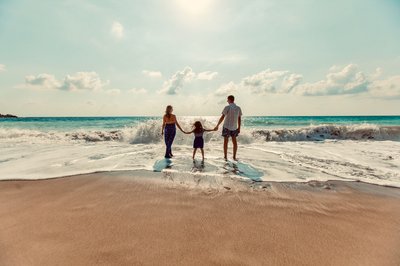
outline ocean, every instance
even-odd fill
[[[161,117],[33,117],[0,119],[0,179],[40,179],[100,171],[141,170],[169,172],[183,179],[198,176],[217,176],[223,178],[235,178],[249,182],[266,181],[280,181],[303,182],[313,180],[339,180],[360,181],[377,184],[400,187],[400,116],[252,116],[243,118],[243,125],[239,139],[238,161],[223,159],[221,131],[205,133],[205,162],[201,165],[199,156],[196,162],[191,161],[193,136],[178,132],[173,145],[174,158],[168,161],[163,158],[165,146],[161,134]],[[202,121],[205,128],[213,128],[219,117],[206,116],[200,117],[178,116],[178,120],[184,129],[189,130],[196,119]],[[230,145],[228,153],[232,158]]]

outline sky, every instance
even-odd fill
[[[219,115],[226,102],[226,96],[234,94],[245,115],[400,115],[400,0],[181,0],[122,0],[118,1],[72,0],[0,0],[0,113],[9,113],[21,116],[125,116],[162,115],[166,105],[172,104],[177,115]]]

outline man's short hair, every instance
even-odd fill
[[[231,101],[234,102],[235,98],[233,95],[229,95],[227,98]]]

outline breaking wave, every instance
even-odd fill
[[[258,141],[275,141],[279,142],[294,141],[320,141],[333,139],[334,140],[375,140],[380,141],[387,140],[400,141],[400,126],[381,126],[370,124],[344,125],[334,125],[330,124],[295,128],[270,129],[264,128],[243,128],[239,138],[240,143],[250,143]],[[126,142],[132,144],[142,144],[157,143],[162,141],[161,130],[161,122],[156,120],[149,120],[130,127],[112,130],[82,130],[63,132],[65,131],[44,131],[36,130],[11,128],[13,129],[0,128],[0,139],[31,140],[35,139],[45,141],[79,141],[92,142],[115,141]],[[190,144],[193,138],[178,131],[175,141],[178,144]],[[220,129],[218,132],[210,132],[205,134],[205,141],[221,141]],[[188,131],[192,127],[189,121],[181,121],[181,126]],[[212,128],[213,123],[209,121],[203,121],[203,125],[207,128]]]
[[[389,140],[400,141],[400,126],[381,126],[366,124],[362,124],[360,125],[323,125],[292,129],[269,129],[253,130],[252,135],[256,138],[262,138],[266,141],[320,141],[329,139],[344,140]]]

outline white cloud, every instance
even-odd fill
[[[87,90],[96,91],[101,90],[104,85],[108,84],[108,82],[102,82],[100,78],[96,72],[77,72],[76,74],[72,75],[67,75],[64,79],[63,83],[61,87],[62,90],[76,91],[79,90]]]
[[[164,93],[170,95],[174,95],[178,93],[182,89],[184,84],[193,80],[193,79],[196,75],[195,74],[190,67],[185,67],[184,69],[175,73],[169,80],[165,81],[162,88],[159,92],[160,93]]]
[[[370,85],[369,87],[369,91],[370,91],[372,95],[379,97],[390,98],[399,98],[400,96],[400,75],[396,75],[398,76],[393,76],[386,79],[378,80],[373,81]]]
[[[334,65],[329,68],[329,72],[336,72],[341,70],[341,67],[337,66],[338,65]]]
[[[340,67],[335,65],[330,68],[328,73],[324,79],[319,81],[306,83],[301,83],[303,77],[299,74],[291,73],[288,71],[273,71],[269,69],[248,77],[243,78],[239,86],[251,90],[249,91],[256,94],[267,93],[293,93],[305,96],[317,96],[340,95],[365,93],[369,93],[374,96],[381,97],[400,97],[400,76],[394,76],[378,80],[379,77],[382,76],[383,70],[377,67],[374,73],[368,75],[362,72],[356,64],[350,64],[344,67]],[[222,88],[216,91],[224,92]]]
[[[375,69],[375,71],[371,76],[371,77],[373,80],[377,79],[382,76],[383,72],[383,69],[379,67]]]
[[[96,91],[101,90],[104,86],[108,84],[108,81],[104,82],[102,81],[96,72],[78,72],[73,75],[68,75],[61,81],[57,80],[54,75],[44,73],[36,76],[32,75],[25,76],[25,83],[28,87],[32,87],[46,89],[54,89],[70,91],[78,91],[83,90]]]
[[[215,92],[214,94],[217,96],[227,96],[236,92],[238,88],[237,89],[237,85],[233,82],[231,80],[231,82],[221,85]]]
[[[282,93],[289,93],[302,81],[303,77],[302,75],[298,74],[291,74],[285,76],[282,81],[280,91]]]
[[[350,64],[342,68],[335,66],[331,67],[325,79],[312,83],[308,83],[296,85],[293,91],[298,94],[308,96],[335,95],[355,94],[364,93],[369,93],[374,96],[387,98],[392,97],[400,97],[400,76],[395,76],[379,79],[382,75],[383,71],[379,66],[372,74],[363,73],[356,64]]]
[[[325,79],[312,83],[307,83],[297,86],[295,90],[297,94],[308,96],[333,95],[348,94],[353,94],[365,92],[368,90],[369,81],[364,73],[359,70],[357,65],[353,64],[350,64],[342,69],[335,68],[331,68]]]
[[[111,28],[111,33],[115,38],[120,39],[124,37],[124,29],[123,25],[119,22],[118,21],[114,21]]]
[[[182,70],[177,72],[168,80],[164,82],[162,88],[157,92],[165,94],[172,95],[178,94],[183,87],[185,83],[188,83],[195,79],[200,80],[211,80],[217,76],[218,72],[205,71],[197,74],[189,67],[186,67]],[[161,76],[161,72],[153,72],[145,70],[141,73],[154,76]]]
[[[127,92],[134,94],[143,94],[147,93],[147,90],[143,88],[133,88],[131,89]]]
[[[162,77],[162,73],[159,71],[155,71],[143,70],[142,73],[143,75],[153,78],[160,78]]]
[[[274,93],[287,93],[291,91],[301,80],[303,76],[296,74],[292,74],[288,71],[273,71],[270,69],[266,70],[258,73],[248,77],[243,78],[241,84],[243,87],[250,90],[250,92],[257,94]]]
[[[365,93],[369,93],[374,96],[387,98],[400,96],[400,75],[390,77],[383,79],[377,79],[382,76],[383,70],[377,67],[374,72],[368,75],[359,70],[358,66],[354,64],[350,64],[344,67],[340,67],[335,65],[330,68],[328,73],[324,79],[316,82],[302,83],[303,76],[298,74],[287,71],[274,71],[270,69],[260,72],[242,79],[240,83],[235,83],[231,82],[222,85],[215,91],[214,95],[221,96],[231,94],[236,92],[240,89],[245,89],[254,94],[279,93],[291,93],[305,96],[340,95]]]
[[[29,86],[38,87],[45,89],[58,89],[61,87],[61,83],[52,75],[45,73],[43,73],[36,76],[32,75],[29,75],[25,77],[25,84]]]
[[[0,72],[4,72],[6,70],[6,66],[4,64],[0,64]]]
[[[120,89],[108,89],[110,90],[106,90],[106,93],[110,95],[115,96],[119,95],[121,93]]]
[[[197,79],[202,80],[211,80],[215,78],[218,74],[218,72],[205,71],[205,72],[198,73],[197,75]]]

